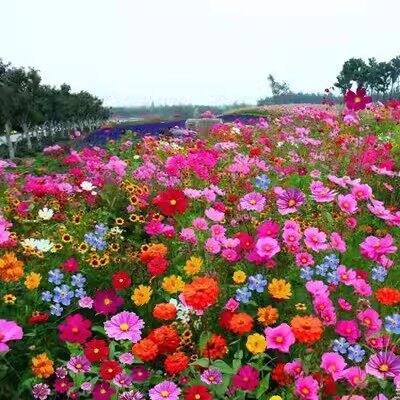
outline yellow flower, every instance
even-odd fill
[[[262,324],[266,326],[274,324],[278,319],[279,318],[279,314],[277,309],[271,306],[266,306],[268,307],[259,308],[258,311],[258,321],[262,323]]]
[[[240,271],[235,271],[233,275],[233,279],[234,283],[239,284],[244,283],[247,277],[245,273],[243,271],[239,270]]]
[[[194,275],[198,273],[202,268],[203,264],[201,259],[197,257],[191,257],[186,263],[184,267],[185,272],[189,275]]]
[[[254,333],[256,334],[249,335],[247,339],[246,346],[246,347],[252,354],[256,354],[264,352],[267,346],[267,343],[265,338],[262,334]]]
[[[168,277],[164,277],[162,285],[163,289],[170,293],[175,293],[183,291],[185,284],[180,276],[172,275]]]
[[[10,294],[7,294],[3,296],[3,299],[4,303],[9,304],[15,304],[16,298],[14,295]]]
[[[279,279],[274,278],[270,284],[268,286],[268,290],[270,295],[275,299],[281,300],[284,299],[288,299],[292,296],[291,289],[291,284],[287,282],[283,279]]]
[[[33,290],[37,288],[39,285],[41,280],[41,276],[39,273],[31,272],[31,273],[27,275],[25,280],[24,284],[29,290]]]
[[[53,364],[54,366],[54,364],[52,360],[48,358],[47,354],[46,353],[42,353],[32,359],[32,370],[35,375],[40,378],[47,378],[51,376],[54,372]]]
[[[301,311],[305,311],[307,308],[306,304],[302,303],[297,303],[295,306],[297,310]]]
[[[283,400],[283,399],[282,397],[277,395],[273,395],[269,400]]]
[[[141,306],[148,303],[152,294],[152,290],[150,286],[148,286],[140,285],[139,287],[135,289],[133,294],[131,298],[137,306]]]

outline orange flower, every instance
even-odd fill
[[[235,313],[232,317],[230,321],[230,329],[234,332],[240,335],[241,335],[252,330],[253,324],[253,318],[249,315],[246,313]]]
[[[400,301],[400,291],[396,289],[388,287],[384,287],[379,289],[375,292],[375,296],[379,303],[380,303],[384,305],[394,305],[399,303]]]
[[[178,374],[184,371],[187,367],[189,363],[189,358],[182,352],[177,352],[170,355],[168,355],[164,363],[164,366],[166,371],[171,374]]]
[[[15,282],[19,280],[24,274],[23,267],[23,262],[19,261],[16,257],[14,253],[5,253],[0,259],[0,279],[6,282]]]
[[[152,341],[152,340],[148,338],[145,338],[133,345],[132,349],[132,353],[136,356],[140,358],[143,362],[151,361],[155,359],[157,357],[158,353],[158,348],[157,344]]]
[[[279,318],[279,314],[277,309],[271,306],[266,306],[268,307],[259,308],[258,311],[258,321],[260,322],[265,326],[271,325],[275,323],[278,319]]]
[[[176,318],[177,311],[176,306],[170,303],[160,303],[155,306],[153,310],[153,317],[158,319],[165,320],[172,320]]]
[[[53,369],[54,362],[48,358],[47,354],[46,353],[42,353],[32,359],[32,370],[35,375],[40,378],[47,378],[51,376],[54,372],[54,367]]]
[[[301,343],[305,343],[312,344],[318,341],[322,335],[323,331],[322,323],[317,317],[311,316],[295,316],[291,321],[291,328],[294,335],[297,340]]]
[[[202,310],[216,302],[219,294],[219,289],[217,281],[215,279],[207,277],[199,277],[194,279],[192,283],[185,285],[183,293],[186,302],[188,306],[192,307],[196,310]]]
[[[228,351],[227,344],[226,340],[221,336],[214,333],[208,341],[204,349],[203,353],[203,357],[214,359],[222,358],[226,355]]]
[[[161,244],[152,244],[145,246],[143,246],[139,257],[141,261],[147,263],[153,259],[157,257],[164,257],[167,253],[168,249],[167,248],[164,244],[160,243]]]
[[[162,326],[153,330],[152,330],[148,338],[152,340],[153,342],[157,344],[160,354],[174,353],[178,347],[180,343],[180,339],[179,335],[173,327],[167,326]]]

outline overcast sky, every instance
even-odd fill
[[[298,91],[320,91],[332,84],[344,61],[352,56],[366,58],[374,56],[379,60],[388,60],[400,53],[400,0],[228,0],[0,0],[0,57],[19,66],[32,66],[40,70],[44,82],[56,85],[67,82],[74,91],[86,90],[104,99],[107,105],[127,105],[177,103],[218,104],[244,101],[252,103],[270,93],[266,78],[269,73],[275,74],[277,79],[286,80],[292,89]]]

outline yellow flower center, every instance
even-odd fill
[[[250,204],[254,205],[256,202],[254,199],[251,199],[250,202]]]
[[[276,342],[278,343],[282,343],[283,342],[283,338],[281,336],[277,336],[275,339]]]
[[[382,364],[379,368],[379,370],[382,372],[386,372],[390,370],[388,369],[390,369],[388,364]]]
[[[170,199],[170,205],[174,206],[175,204],[176,206],[176,200],[172,199],[171,201]]]
[[[169,396],[169,392],[164,390],[164,391],[161,392],[162,397],[166,397],[165,398]]]
[[[126,323],[121,323],[120,325],[120,329],[123,331],[127,331],[129,329],[129,325]]]
[[[293,199],[291,199],[288,203],[289,206],[292,207],[296,204],[296,201]]]
[[[357,97],[355,97],[354,100],[355,103],[357,103],[361,102],[361,98]]]
[[[104,304],[107,305],[109,305],[111,302],[111,300],[107,298],[104,300]]]
[[[310,393],[309,389],[307,388],[303,388],[301,391],[301,393],[306,395]]]

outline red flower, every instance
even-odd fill
[[[182,352],[177,352],[170,355],[168,355],[164,363],[164,366],[166,371],[171,374],[178,374],[184,371],[187,367],[189,363],[189,358]]]
[[[69,388],[73,386],[73,382],[67,377],[63,378],[57,378],[54,383],[54,388],[57,393],[66,393],[69,389]]]
[[[218,283],[215,279],[207,277],[196,277],[191,284],[186,284],[183,291],[184,298],[188,306],[192,307],[196,310],[201,310],[212,305],[217,301],[219,293],[219,288]]]
[[[159,350],[159,354],[174,353],[178,347],[180,343],[180,339],[179,335],[173,327],[167,326],[162,326],[152,330],[148,338],[156,344]]]
[[[105,380],[111,380],[117,375],[122,372],[122,369],[117,361],[111,361],[109,360],[104,362],[100,365],[100,369],[99,373],[101,377]]]
[[[282,363],[278,363],[272,372],[272,379],[277,382],[278,382],[280,386],[284,386],[292,383],[292,380],[290,376],[284,372],[284,365],[286,365]]]
[[[126,272],[120,271],[117,273],[112,275],[112,284],[115,290],[127,289],[129,288],[131,283],[131,279],[129,275]]]
[[[208,391],[207,387],[206,387],[202,385],[193,385],[193,386],[186,389],[185,388],[185,393],[184,400],[211,400],[212,396]]]
[[[109,352],[109,348],[107,346],[106,342],[103,340],[93,339],[85,344],[85,346],[84,353],[87,359],[92,362],[104,361],[108,359]]]
[[[93,306],[96,312],[102,313],[106,315],[110,314],[114,314],[117,310],[123,303],[123,298],[117,297],[115,293],[112,289],[108,289],[100,292],[100,290],[95,293]]]
[[[44,322],[50,317],[50,314],[42,314],[38,312],[34,312],[30,318],[28,319],[29,324],[36,324]]]
[[[226,340],[221,336],[217,334],[213,334],[207,343],[204,349],[203,353],[203,357],[214,359],[222,358],[226,355],[228,351],[227,344]]]
[[[159,193],[158,196],[153,200],[153,204],[157,205],[160,209],[163,214],[168,216],[172,216],[176,214],[183,214],[188,206],[188,199],[184,195],[183,191],[179,190],[171,189],[167,189],[169,190]]]
[[[168,269],[167,260],[162,257],[155,257],[147,264],[147,268],[148,270],[153,276],[162,274]]]
[[[82,344],[86,342],[87,339],[91,337],[92,333],[89,329],[91,326],[91,320],[85,320],[82,315],[78,313],[67,317],[65,322],[67,323],[58,326],[61,340],[70,342],[71,343],[78,343]]]
[[[69,258],[62,266],[62,268],[66,271],[73,273],[77,271],[79,266],[78,261],[73,258]]]
[[[356,92],[356,93],[350,90],[347,91],[345,97],[345,103],[347,108],[355,111],[362,110],[366,108],[366,104],[368,104],[372,102],[372,98],[368,96],[366,96],[366,90],[362,88],[358,88]]]

